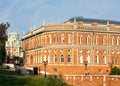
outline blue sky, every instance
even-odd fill
[[[47,23],[60,23],[65,21],[71,17],[76,16],[82,16],[87,18],[91,18],[106,19],[120,21],[120,0],[0,0],[0,23],[10,22],[11,26],[8,30],[8,32],[16,31],[20,33],[24,32],[27,33],[30,29],[30,27],[39,27],[41,26],[43,21],[44,21]]]

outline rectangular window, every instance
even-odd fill
[[[49,36],[49,42],[51,45],[52,42],[52,38],[50,34]]]
[[[48,63],[51,63],[51,58],[52,57],[48,56]]]
[[[102,40],[103,41],[103,45],[107,44],[106,43],[106,36],[104,36]]]
[[[79,39],[79,43],[82,44],[82,35],[80,35]]]
[[[64,34],[61,34],[61,43],[64,43]]]
[[[57,44],[58,38],[57,34],[55,34],[54,37],[54,43]]]
[[[68,34],[68,43],[71,43],[71,34]]]

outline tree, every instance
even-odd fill
[[[10,26],[11,25],[7,22],[8,23],[1,23],[0,26],[0,65],[1,65],[3,58],[4,60],[5,54],[5,43],[7,39],[7,36],[6,31]]]
[[[110,75],[120,75],[120,68],[119,68],[115,66],[116,67],[113,67],[110,71]]]

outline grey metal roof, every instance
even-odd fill
[[[81,22],[90,23],[94,23],[103,24],[107,24],[109,21],[109,25],[110,24],[120,25],[120,22],[119,21],[109,20],[99,19],[85,18],[81,16],[77,16],[79,17],[73,17],[69,19],[66,21],[65,20],[65,24],[66,22],[70,22],[73,23],[76,19],[76,22]]]

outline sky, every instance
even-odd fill
[[[0,0],[0,23],[4,23],[9,22],[10,24],[10,28],[8,28],[7,33],[13,32],[17,32],[21,34],[24,33],[26,33],[31,30],[29,29],[35,27],[37,28],[41,26],[44,20],[46,24],[62,23],[72,17],[77,16],[81,16],[86,18],[101,19],[106,19],[111,20],[120,21],[120,0]]]

